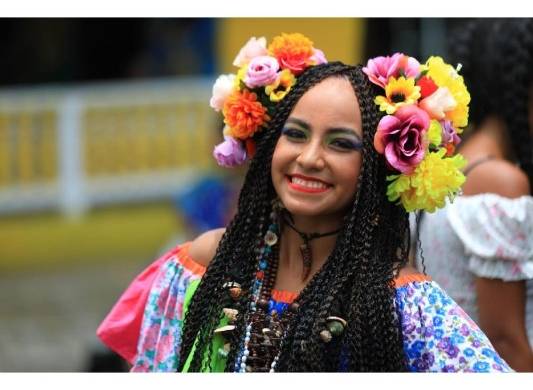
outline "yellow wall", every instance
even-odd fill
[[[90,262],[142,260],[153,261],[156,255],[173,234],[184,232],[182,219],[176,212],[171,204],[167,202],[141,205],[117,206],[94,210],[79,220],[69,220],[58,214],[43,214],[0,218],[0,273],[10,271],[41,270]]]
[[[235,72],[236,68],[231,64],[240,49],[252,35],[256,37],[265,36],[268,43],[275,36],[283,32],[288,33],[299,32],[307,36],[314,42],[314,46],[324,52],[328,61],[339,60],[349,64],[355,64],[362,61],[365,25],[364,19],[352,18],[225,18],[218,21],[217,29],[218,71],[224,73]]]

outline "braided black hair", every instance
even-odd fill
[[[527,175],[531,185],[533,170],[533,151],[532,130],[528,122],[529,105],[533,97],[529,95],[533,84],[533,19],[512,18],[508,19],[481,18],[472,20],[461,29],[456,30],[450,51],[453,61],[463,64],[461,72],[469,89],[472,100],[469,122],[475,130],[488,116],[495,115],[505,122],[513,153],[516,160]]]
[[[373,140],[380,114],[372,100],[377,91],[368,81],[361,68],[334,62],[308,68],[298,79],[297,83],[290,92],[278,105],[268,127],[257,138],[257,151],[251,163],[239,198],[237,214],[229,225],[207,270],[192,300],[185,322],[181,345],[179,367],[181,371],[194,345],[195,349],[189,367],[189,371],[202,371],[210,361],[210,347],[214,329],[219,324],[227,293],[222,287],[225,281],[238,279],[243,289],[239,310],[243,314],[247,311],[250,298],[250,288],[255,276],[257,250],[268,227],[273,200],[276,196],[269,173],[273,153],[283,125],[297,102],[306,91],[328,77],[343,77],[350,81],[358,98],[363,122],[363,161],[354,202],[347,214],[333,250],[321,270],[317,273],[300,294],[301,308],[292,319],[277,365],[277,371],[304,371],[308,372],[329,371],[404,371],[406,367],[399,316],[394,302],[395,294],[393,279],[407,261],[409,242],[409,227],[407,214],[403,208],[388,201],[386,197],[386,180],[387,170],[384,159],[374,149]],[[340,340],[325,344],[318,335],[326,326],[326,318],[333,314],[347,319],[347,327]],[[230,352],[227,359],[226,371],[233,371],[237,353],[238,337],[244,333],[244,316],[238,315]]]

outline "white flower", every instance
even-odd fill
[[[226,100],[233,90],[235,77],[237,77],[233,74],[229,74],[225,75],[222,75],[218,77],[213,87],[212,92],[212,96],[210,100],[210,106],[216,111],[220,111],[223,107]]]
[[[447,87],[439,87],[434,93],[420,101],[419,107],[426,111],[432,119],[441,120],[445,118],[445,113],[449,111],[454,109],[457,105],[457,103],[450,92]]]
[[[252,58],[259,56],[264,56],[268,54],[266,46],[266,38],[262,37],[258,39],[253,36],[240,50],[233,62],[233,65],[239,67],[239,68],[248,63],[249,63]]]

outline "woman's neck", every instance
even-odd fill
[[[507,134],[505,123],[500,119],[494,116],[485,119],[475,132],[466,139],[460,149],[460,153],[464,155],[471,162],[489,155],[498,158],[513,161],[512,149]]]
[[[295,229],[291,228],[287,223],[282,223],[283,229],[281,233],[281,239],[278,272],[275,288],[280,290],[301,291],[314,275],[323,266],[329,255],[333,250],[337,239],[338,233],[333,234],[318,238],[308,241],[312,256],[310,271],[305,279],[301,279],[304,273],[304,265],[301,247],[304,242],[303,238],[296,230],[302,233],[308,234],[315,233],[321,234],[334,232],[340,229],[343,219],[337,217],[329,219],[319,218],[294,217],[291,223]]]

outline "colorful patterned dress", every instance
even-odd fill
[[[176,371],[179,364],[179,356],[184,314],[205,268],[188,256],[189,242],[172,250],[153,263],[132,282],[97,330],[97,334],[103,342],[132,364],[132,372],[161,372]],[[452,299],[433,281],[420,273],[396,278],[396,293],[395,302],[401,321],[404,349],[410,371],[421,372],[508,372],[512,370],[497,354],[487,338],[478,327]],[[274,291],[271,304],[277,311],[283,311],[296,296],[294,292]],[[223,342],[215,337],[212,344],[213,352],[212,371],[222,371],[225,365],[225,358],[216,352]]]

